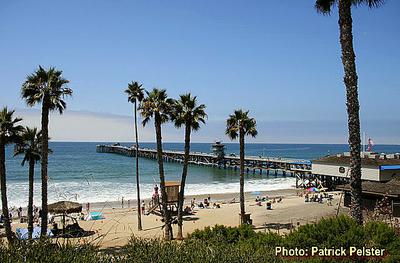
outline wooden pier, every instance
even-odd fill
[[[304,188],[315,187],[320,188],[335,189],[336,185],[342,185],[349,182],[350,178],[349,173],[350,153],[344,153],[335,155],[325,156],[312,161],[311,160],[284,158],[256,156],[245,156],[244,164],[245,166],[245,173],[260,174],[260,175],[289,176],[296,178],[296,188]],[[363,153],[362,158],[362,165],[363,181],[375,181],[384,182],[389,180],[396,174],[400,174],[400,154],[391,154]],[[189,163],[196,165],[214,167],[220,169],[230,169],[238,172],[240,168],[240,157],[233,154],[226,156],[224,146],[221,142],[217,142],[212,145],[213,153],[191,152],[189,156]],[[114,145],[97,145],[97,152],[106,153],[113,153],[133,157],[137,154],[140,157],[152,159],[157,159],[157,150],[146,148],[125,147],[118,144]],[[164,150],[162,155],[165,162],[176,162],[183,163],[184,159],[184,151],[178,151]]]
[[[245,172],[247,173],[272,175],[276,176],[279,174],[285,176],[289,176],[296,177],[296,186],[301,187],[305,180],[313,179],[311,172],[311,160],[283,158],[255,156],[245,156]],[[214,167],[220,169],[230,169],[235,171],[239,171],[240,165],[238,156],[231,155],[227,156],[224,153],[222,144],[218,143],[213,145],[214,153],[191,152],[189,156],[189,163],[197,165]],[[139,157],[151,159],[157,159],[157,149],[139,148],[137,152],[135,147],[127,147],[119,145],[97,145],[96,151],[102,153],[112,153],[132,157],[136,156],[137,153]],[[183,163],[184,159],[184,151],[179,151],[163,150],[163,160],[166,162],[176,162]]]

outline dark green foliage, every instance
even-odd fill
[[[236,244],[212,242],[204,242],[203,240],[191,239],[182,243],[172,242],[164,242],[156,240],[150,240],[132,239],[128,246],[125,248],[126,258],[127,262],[138,262],[142,263],[147,262],[151,263],[156,262],[197,262],[201,263],[208,262],[275,262],[281,262],[280,260],[276,261],[271,249],[267,247],[257,250],[251,249],[251,247],[245,245],[241,246]]]
[[[310,224],[299,227],[298,230],[289,235],[285,238],[286,244],[292,246],[292,247],[297,246],[305,247],[320,246],[330,247],[335,246],[343,246],[347,248],[351,245],[354,246],[362,246],[363,242],[363,233],[364,231],[363,226],[358,225],[355,221],[346,216],[342,216],[337,218],[323,219],[317,224]]]
[[[12,247],[8,248],[3,244],[0,243],[0,262],[4,263],[9,262],[19,262],[34,263],[39,262],[43,263],[47,262],[51,263],[66,262],[64,263],[74,262],[81,263],[110,262],[110,257],[99,253],[95,247],[88,245],[58,245],[53,243],[49,240],[44,240],[40,241],[31,242],[25,241],[17,241]]]
[[[221,242],[230,244],[237,243],[242,240],[248,240],[256,236],[257,234],[252,228],[251,226],[247,225],[243,225],[239,227],[226,227],[222,225],[215,225],[213,228],[207,227],[203,230],[198,230],[194,231],[190,236],[189,234],[188,240],[194,240],[192,239],[200,240],[206,242]]]
[[[352,219],[346,216],[342,216],[335,218],[323,219],[317,224],[312,224],[301,226],[295,231],[284,238],[286,246],[296,247],[305,247],[305,248],[314,246],[325,247],[344,247],[348,248],[351,246],[360,247],[372,247],[385,248],[393,255],[397,254],[400,255],[400,238],[396,235],[395,230],[386,224],[381,222],[369,222],[365,225],[359,225]]]
[[[336,259],[324,259],[316,257],[307,259],[283,259],[275,256],[275,246],[306,248],[314,246],[321,248],[348,246],[384,248],[388,251],[390,256],[382,260],[386,262],[400,262],[400,238],[395,234],[394,229],[384,223],[378,222],[370,222],[363,226],[358,224],[352,219],[345,216],[335,218],[323,219],[317,224],[301,226],[290,234],[282,236],[269,232],[256,232],[250,227],[246,225],[238,227],[228,227],[217,225],[212,228],[207,228],[193,232],[185,241],[181,242],[132,238],[128,244],[116,253],[112,254],[108,251],[101,251],[91,245],[53,245],[50,240],[30,243],[20,242],[9,248],[0,244],[0,262],[130,262],[147,263],[166,262],[197,262],[202,263],[217,262],[338,262]],[[364,260],[346,259],[339,262],[381,262],[381,259],[372,259]]]

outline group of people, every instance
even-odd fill
[[[280,195],[278,198],[274,197],[272,199],[267,196],[263,197],[261,197],[257,196],[255,200],[255,202],[259,203],[257,202],[271,201],[273,203],[278,203],[282,202],[282,198]]]
[[[22,223],[27,220],[27,216],[23,216],[23,208],[21,207],[17,208],[11,208],[9,214],[9,219],[12,224],[12,220],[16,218]],[[34,223],[40,223],[41,214],[41,210],[38,207],[34,206],[33,207],[33,215]],[[4,216],[2,213],[0,216],[0,223],[4,223]]]
[[[206,198],[203,199],[205,200],[198,202],[200,203],[196,203],[196,199],[194,197],[191,201],[191,210],[192,210],[196,207],[203,209],[204,208],[211,208],[216,209],[221,207],[219,203],[213,202],[211,206],[211,197],[210,195]]]
[[[323,199],[326,198],[327,198],[328,202],[327,200],[328,205],[330,205],[333,198],[333,196],[329,195],[326,193],[320,193],[311,195],[308,193],[306,193],[304,197],[305,197],[305,202],[314,202],[323,203]]]

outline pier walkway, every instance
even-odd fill
[[[290,176],[302,178],[306,175],[311,175],[311,160],[297,159],[255,156],[245,156],[245,172],[248,173],[270,174],[270,172],[276,175],[280,172],[284,176],[288,175]],[[230,155],[228,156],[213,153],[191,152],[189,156],[189,163],[192,164],[204,166],[216,167],[220,169],[228,169],[239,170],[239,156]],[[151,159],[157,159],[157,149],[139,148],[137,152],[135,147],[128,147],[117,145],[97,145],[96,151],[102,153],[112,153],[132,157],[136,156],[136,151],[139,157]],[[179,151],[163,150],[163,160],[167,162],[178,162],[183,163],[184,157],[184,151]]]

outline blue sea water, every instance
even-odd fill
[[[133,158],[113,154],[97,153],[95,148],[98,143],[86,142],[50,142],[50,148],[54,151],[49,157],[49,202],[61,200],[71,200],[81,202],[100,202],[120,200],[123,196],[125,200],[136,198],[135,176],[134,178],[135,163]],[[187,195],[239,192],[239,176],[236,171],[190,165],[187,183]],[[246,144],[246,155],[276,157],[285,157],[305,159],[315,159],[330,154],[348,151],[347,145],[319,144]],[[28,184],[27,180],[28,166],[21,167],[22,156],[13,157],[13,147],[7,147],[6,154],[7,181],[9,202],[10,206],[26,206],[28,194]],[[246,176],[245,191],[263,191],[292,188],[295,183],[295,178],[269,175],[250,174]],[[141,158],[139,163],[141,183],[141,197],[150,198],[154,183],[158,181],[158,167],[156,161]],[[178,163],[165,163],[165,171],[167,180],[179,180],[182,170],[182,165]],[[36,166],[34,203],[40,205],[40,164]],[[400,152],[400,145],[378,145],[374,147],[374,151],[387,153]],[[211,143],[194,143],[190,146],[192,151],[203,152],[211,152]],[[164,143],[164,149],[173,150],[183,150],[183,143]],[[239,154],[239,144],[226,144],[226,154],[234,153]],[[141,147],[155,148],[155,143],[141,143]],[[131,146],[130,142],[122,145]]]

